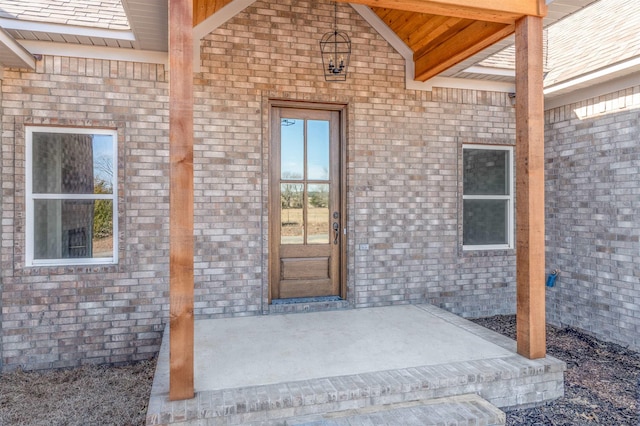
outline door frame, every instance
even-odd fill
[[[340,234],[340,275],[339,296],[343,299],[347,300],[347,260],[346,256],[347,236],[347,147],[348,140],[347,135],[347,104],[337,103],[294,101],[283,99],[268,99],[268,122],[267,126],[268,148],[268,168],[267,172],[268,180],[268,204],[267,208],[268,236],[267,247],[269,247],[279,231],[278,224],[273,221],[270,214],[274,195],[272,189],[271,175],[273,144],[272,138],[273,134],[272,124],[274,108],[309,109],[313,110],[336,111],[339,116],[339,177],[338,182],[340,194],[340,221],[343,230]],[[272,303],[273,288],[272,265],[274,254],[269,248],[267,266],[268,304]]]

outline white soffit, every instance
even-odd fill
[[[144,50],[159,51],[168,52],[168,9],[166,0],[121,0],[131,28],[135,36],[135,44],[136,48]]]
[[[35,62],[31,53],[36,54],[114,60],[160,64],[168,64],[167,47],[168,12],[166,0],[123,0],[122,5],[127,16],[128,24],[117,29],[112,29],[99,25],[70,24],[61,22],[46,22],[44,17],[39,16],[33,20],[0,17],[0,28],[6,29],[0,36],[0,65],[35,68]],[[33,65],[23,65],[17,57],[26,52]],[[8,51],[8,46],[12,46],[12,50]]]
[[[610,93],[630,88],[637,85],[640,80],[640,57],[638,57],[586,74],[582,75],[555,85],[544,88],[545,100],[545,109],[551,109],[561,105],[565,105],[600,96]]]
[[[103,46],[125,48],[134,48],[133,44],[135,39],[133,32],[126,30],[117,30],[65,24],[28,21],[4,18],[0,17],[0,27],[4,28],[11,37],[17,41],[27,40],[89,45],[90,46]]]
[[[126,49],[98,46],[91,46],[83,45],[24,40],[20,42],[26,49],[35,54],[82,58],[93,59],[112,60],[134,62],[168,65],[168,53],[164,52],[143,50]]]
[[[595,98],[631,88],[637,85],[639,77],[637,73],[616,79],[593,85],[589,85],[572,91],[565,94],[558,95],[553,97],[545,96],[544,110],[548,110],[584,101],[590,99]]]
[[[131,41],[135,40],[134,34],[130,31],[126,30],[117,30],[101,28],[65,24],[28,21],[4,18],[0,17],[0,26],[7,30],[11,30],[28,32],[41,33],[64,34],[74,36],[78,36],[127,40]]]
[[[0,67],[24,68],[35,69],[35,59],[27,50],[13,39],[4,29],[0,28]]]

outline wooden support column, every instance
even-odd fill
[[[193,0],[169,0],[169,97],[170,161],[170,366],[170,400],[177,400],[194,398],[194,318],[193,314],[194,274],[194,244],[193,211],[194,207],[193,180],[193,47],[192,39]]]
[[[516,188],[517,262],[517,352],[530,359],[546,357],[545,290],[544,161],[543,49],[542,35],[543,31],[542,18],[527,16],[516,21]]]

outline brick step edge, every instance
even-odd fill
[[[428,426],[467,425],[490,426],[500,426],[505,425],[506,419],[505,413],[476,394],[466,394],[457,396],[384,405],[373,406],[336,412],[304,416],[287,419],[282,422],[274,422],[273,425],[294,426],[350,426],[371,424],[380,425]]]

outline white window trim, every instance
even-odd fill
[[[508,200],[507,237],[508,244],[474,245],[463,245],[463,251],[488,250],[505,250],[514,248],[515,230],[514,219],[515,213],[514,206],[515,194],[514,155],[514,150],[512,146],[496,145],[468,144],[463,144],[463,164],[464,162],[464,150],[469,149],[492,150],[507,151],[509,156],[509,195],[464,195],[464,188],[462,194],[463,201],[468,200],[480,199],[487,200]],[[461,178],[464,180],[464,174]],[[464,224],[463,226],[463,234],[464,232]]]
[[[25,266],[57,266],[80,265],[95,265],[118,264],[118,189],[117,174],[118,166],[117,161],[118,157],[117,153],[118,135],[116,130],[92,128],[58,127],[32,126],[25,126],[25,133],[26,138],[25,187],[26,218],[25,231]],[[32,163],[33,133],[83,134],[111,135],[113,139],[113,194],[33,194],[32,171],[33,173]],[[103,199],[112,200],[113,216],[113,257],[91,258],[36,259],[34,259],[34,201],[37,199],[84,200],[96,200]]]

